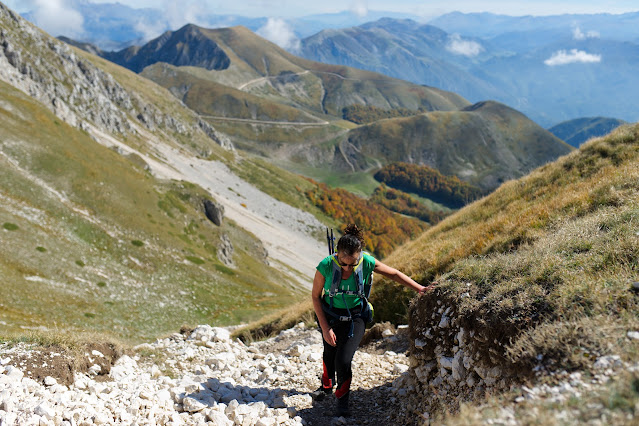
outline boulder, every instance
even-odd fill
[[[203,202],[206,217],[217,226],[221,226],[223,220],[224,212],[224,206],[211,200],[205,199]]]

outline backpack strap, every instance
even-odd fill
[[[357,291],[340,289],[342,278],[342,270],[336,254],[331,255],[332,265],[332,279],[330,288],[328,292],[329,300],[329,306],[322,304],[324,312],[336,319],[340,321],[351,321],[351,329],[348,337],[353,336],[353,326],[352,321],[354,317],[351,313],[345,299],[345,295],[353,295],[358,296],[361,300],[361,308],[360,313],[355,315],[358,317],[368,308],[368,297],[370,294],[372,273],[368,281],[368,285],[364,283],[365,279],[364,274],[363,261],[365,252],[363,252],[354,268],[355,280],[357,284]],[[348,316],[339,315],[333,312],[333,297],[341,295],[343,301],[347,311]]]

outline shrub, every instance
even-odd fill
[[[3,228],[6,230],[10,231],[14,231],[19,229],[20,228],[16,225],[15,224],[6,222],[6,223],[3,224]]]

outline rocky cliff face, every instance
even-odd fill
[[[0,78],[38,100],[51,109],[58,117],[76,127],[87,130],[92,126],[111,134],[138,135],[145,129],[152,131],[159,130],[172,134],[183,135],[201,132],[217,143],[229,146],[228,141],[223,141],[208,124],[202,122],[193,114],[185,121],[163,112],[138,94],[128,91],[109,74],[74,52],[70,46],[48,36],[27,22],[11,10],[0,4]]]

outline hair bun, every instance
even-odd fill
[[[351,235],[355,237],[359,240],[363,242],[364,241],[363,234],[363,230],[359,228],[356,224],[349,224],[345,227],[344,231],[344,235]]]

